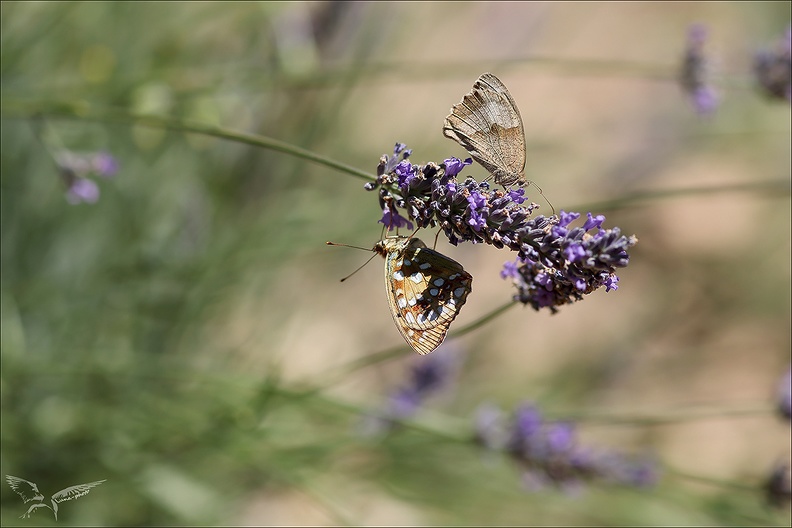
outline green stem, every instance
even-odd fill
[[[755,493],[760,490],[760,485],[745,484],[727,480],[693,474],[676,469],[664,464],[664,472],[670,476],[723,488],[739,491],[745,491]]]
[[[687,196],[716,194],[721,193],[748,192],[762,193],[777,197],[789,197],[791,193],[789,180],[777,180],[760,181],[748,183],[737,183],[729,185],[723,185],[700,187],[692,187],[636,192],[629,194],[622,195],[616,199],[577,205],[568,209],[572,211],[579,211],[588,210],[592,211],[617,210],[638,206],[642,202],[653,201]]]
[[[28,101],[17,99],[2,99],[2,117],[30,119],[38,117],[60,118],[99,122],[111,122],[143,126],[181,132],[200,134],[238,142],[281,152],[337,170],[368,181],[372,181],[376,178],[367,172],[294,145],[269,137],[240,132],[214,125],[172,117],[137,113],[122,108],[106,107],[96,107],[84,101]]]
[[[713,406],[687,406],[665,410],[642,412],[587,411],[562,413],[554,411],[553,415],[574,421],[594,424],[617,425],[648,426],[712,419],[766,416],[775,412],[774,406],[767,404],[750,404],[745,406],[728,408]]]
[[[316,387],[315,391],[321,391],[340,382],[348,375],[356,371],[375,364],[379,364],[405,355],[411,348],[405,345],[399,345],[357,359],[339,367],[337,371],[328,375],[319,386]],[[457,330],[449,335],[448,338],[453,339],[464,335],[482,326],[517,304],[517,302],[512,300],[506,303],[486,314],[477,320]]]

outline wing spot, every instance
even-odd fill
[[[438,278],[433,281],[433,284],[439,287],[443,286],[443,285],[445,282],[445,280],[441,278]]]
[[[436,321],[440,317],[440,313],[436,310],[430,310],[427,312],[418,314],[418,322],[422,324],[429,323]]]
[[[420,284],[423,280],[423,276],[420,272],[415,272],[409,276],[410,280],[411,280],[416,284]]]
[[[412,263],[409,259],[405,258],[403,261],[403,265],[410,266]]]
[[[415,324],[416,322],[415,315],[414,317],[413,313],[408,311],[409,312],[406,312],[404,317],[406,321],[410,324]]]
[[[393,272],[393,278],[396,280],[404,280],[404,275],[402,271],[401,270],[397,270]]]
[[[466,289],[463,287],[459,287],[454,290],[454,296],[457,297],[462,298],[465,293]]]
[[[399,297],[397,301],[399,308],[403,309],[407,307],[407,300],[403,297]]]
[[[425,262],[419,265],[420,270],[421,269],[424,270],[431,268],[431,264],[427,262]]]
[[[435,296],[435,297],[439,294],[439,290],[437,288],[433,288],[429,290],[430,295]]]

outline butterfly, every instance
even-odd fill
[[[492,73],[484,73],[475,82],[471,91],[463,97],[462,101],[452,107],[451,112],[445,119],[443,130],[444,136],[454,140],[467,150],[474,159],[492,174],[496,183],[505,186],[516,184],[521,186],[525,184],[524,172],[526,159],[526,151],[523,122],[516,104],[505,85]]]
[[[407,343],[419,354],[428,354],[437,348],[443,341],[450,325],[457,315],[471,290],[472,276],[457,262],[426,246],[420,239],[403,236],[394,236],[381,239],[372,250],[385,258],[385,283],[389,307],[396,326]]]

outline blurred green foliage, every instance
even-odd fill
[[[2,3],[1,312],[2,471],[37,483],[44,496],[78,483],[108,479],[87,497],[61,505],[58,525],[337,524],[580,525],[784,525],[789,513],[768,510],[757,487],[778,457],[788,456],[789,430],[772,415],[774,376],[787,367],[790,346],[789,105],[763,99],[750,88],[750,55],[778,38],[790,18],[789,3],[586,4],[378,3],[259,3]],[[416,163],[464,153],[441,137],[442,118],[483,70],[502,71],[527,123],[530,174],[559,209],[667,188],[706,187],[709,192],[644,201],[626,199],[599,213],[641,239],[617,293],[596,296],[553,317],[520,309],[452,344],[466,361],[454,390],[435,401],[433,413],[380,439],[358,435],[360,414],[377,406],[406,373],[412,353],[351,372],[333,387],[321,388],[325,373],[401,343],[386,310],[379,262],[341,286],[337,281],[366,257],[356,252],[324,247],[324,240],[371,245],[380,235],[376,197],[363,191],[361,180],[293,155],[208,136],[147,126],[135,121],[19,116],[19,101],[151,114],[274,138],[372,173],[380,156],[400,140],[415,150]],[[516,468],[448,431],[464,430],[476,405],[491,400],[507,406],[531,398],[558,416],[613,409],[680,409],[704,402],[723,406],[699,426],[643,424],[607,427],[594,421],[584,439],[632,450],[654,449],[671,468],[654,491],[592,488],[579,497],[556,491],[525,492]],[[719,85],[728,90],[724,109],[708,123],[697,120],[673,78],[689,22],[707,22],[722,58]],[[122,166],[116,178],[99,181],[102,196],[96,204],[68,205],[52,154],[59,150],[112,152]],[[460,327],[508,300],[512,292],[497,277],[500,263],[511,258],[490,248],[464,247],[453,253],[477,278]],[[47,510],[19,520],[28,505],[2,484],[2,525],[57,525]],[[615,69],[597,70],[598,61],[644,63],[651,74]],[[729,408],[759,405],[749,417],[729,417]],[[672,469],[696,475],[723,469],[705,485]],[[747,188],[718,194],[735,182]],[[689,467],[703,452],[702,467]]]

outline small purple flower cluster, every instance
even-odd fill
[[[115,158],[105,151],[85,154],[79,154],[69,151],[64,151],[56,156],[56,161],[60,175],[67,188],[66,198],[69,203],[75,205],[81,203],[94,203],[99,200],[100,193],[99,188],[95,181],[89,178],[90,175],[96,175],[107,178],[114,176],[118,169],[118,164]]]
[[[792,102],[792,26],[788,26],[784,34],[774,50],[763,50],[757,53],[754,58],[754,72],[759,85],[767,96]]]
[[[707,37],[707,30],[703,25],[695,24],[690,27],[688,31],[687,45],[682,63],[680,74],[680,82],[683,89],[690,97],[695,109],[699,115],[712,115],[719,105],[719,97],[708,81],[708,61],[704,53],[704,47]]]
[[[449,384],[451,380],[459,357],[446,349],[441,349],[432,354],[421,358],[412,365],[407,382],[389,395],[384,409],[370,414],[364,424],[366,434],[377,434],[391,429],[401,421],[414,415],[427,398]]]
[[[587,219],[583,226],[570,228],[570,223],[579,218],[580,213],[567,213],[562,210],[557,219],[549,228],[549,236],[545,237],[541,259],[518,257],[516,261],[506,262],[500,276],[505,279],[511,278],[518,291],[514,299],[524,304],[529,304],[536,310],[548,307],[554,314],[559,306],[581,300],[584,296],[603,286],[609,291],[618,289],[619,278],[614,273],[616,267],[626,267],[630,259],[626,250],[637,242],[637,238],[622,236],[619,227],[607,230],[601,228],[605,216],[587,213]],[[588,232],[593,229],[598,229],[594,235]]]
[[[519,292],[514,298],[537,309],[547,307],[554,311],[556,306],[573,302],[604,285],[608,290],[616,288],[615,268],[626,267],[629,261],[627,250],[637,242],[637,238],[623,236],[618,228],[607,230],[600,228],[605,217],[589,215],[589,221],[581,228],[567,229],[568,225],[580,215],[575,213],[529,218],[538,205],[534,203],[526,204],[525,188],[490,190],[489,185],[469,177],[460,183],[456,177],[472,160],[447,159],[441,164],[413,165],[408,158],[411,153],[404,144],[396,143],[392,157],[383,154],[378,167],[376,181],[365,184],[367,190],[379,190],[378,196],[383,215],[380,221],[390,229],[401,227],[413,228],[413,220],[419,228],[440,227],[453,245],[466,241],[490,244],[499,249],[507,248],[518,253],[518,263],[508,264],[501,276],[514,278]],[[600,231],[592,236],[586,232],[594,227]],[[407,212],[402,216],[400,209]]]
[[[638,487],[649,487],[655,484],[658,478],[658,469],[652,457],[629,457],[617,452],[580,446],[576,438],[574,426],[567,422],[550,422],[544,419],[538,409],[533,404],[525,404],[515,410],[511,423],[507,426],[503,423],[501,411],[493,407],[484,407],[478,412],[476,437],[479,443],[490,449],[503,450],[516,461],[524,472],[525,483],[531,488],[554,486],[566,489],[576,489],[589,480]]]

